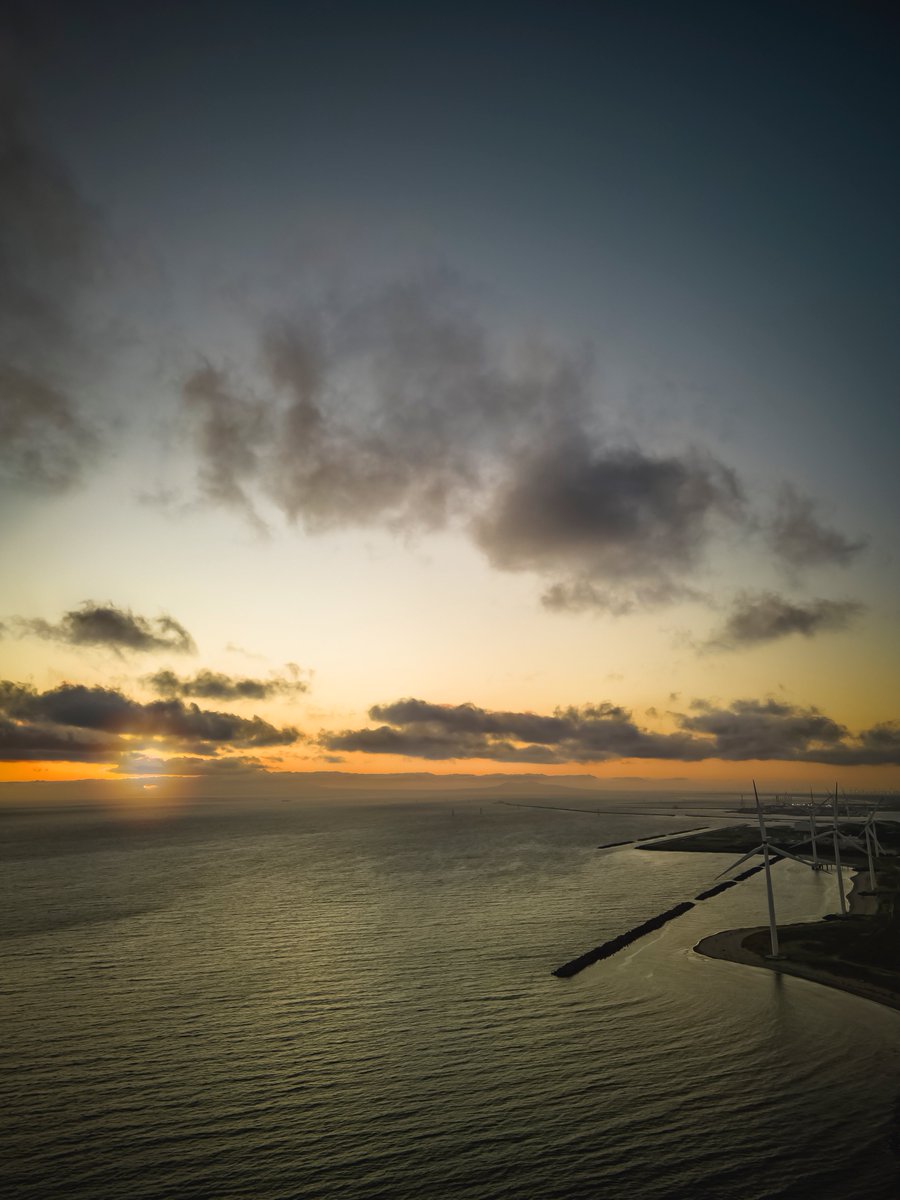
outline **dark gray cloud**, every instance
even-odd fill
[[[616,758],[692,758],[689,738],[680,734],[664,735],[639,729],[626,709],[610,704],[558,709],[550,716],[524,713],[485,710],[470,704],[446,706],[408,698],[390,705],[374,705],[369,714],[372,720],[386,722],[375,728],[323,735],[321,741],[327,750],[398,754],[430,759],[481,758],[512,762],[553,763],[599,761]]]
[[[479,318],[474,296],[447,274],[431,273],[397,283],[354,301],[335,300],[295,321],[281,321],[266,332],[263,359],[274,386],[290,398],[278,450],[273,496],[288,515],[312,528],[380,522],[408,527],[438,527],[468,508],[469,493],[482,487],[498,456],[564,421],[580,421],[587,407],[587,361],[553,348],[500,347]]]
[[[452,280],[430,276],[399,284],[357,302],[331,302],[268,327],[262,340],[263,399],[206,363],[187,380],[183,393],[198,456],[200,489],[207,499],[255,514],[254,497],[262,497],[309,530],[376,524],[397,528],[437,528],[453,523],[468,531],[495,567],[550,577],[544,602],[549,608],[627,610],[662,605],[695,593],[684,577],[698,565],[718,523],[742,518],[742,493],[734,471],[699,450],[665,456],[608,444],[599,427],[587,356],[535,345],[512,347],[489,337],[470,297]]]
[[[0,712],[0,761],[82,761],[86,762],[109,761],[121,749],[122,741],[117,737],[71,728],[63,728],[47,724],[15,721]]]
[[[619,617],[641,609],[654,609],[689,600],[707,601],[707,594],[684,583],[676,583],[672,578],[636,584],[626,589],[601,587],[582,577],[564,582],[554,582],[541,594],[541,604],[551,612],[605,612]]]
[[[740,700],[727,707],[716,707],[706,702],[695,702],[693,714],[679,716],[680,727],[687,731],[709,737],[716,753],[708,756],[737,761],[752,759],[816,762],[833,765],[872,765],[900,763],[900,726],[890,721],[853,735],[845,727],[814,708],[803,708],[771,699],[766,701]]]
[[[712,517],[735,517],[740,511],[741,493],[735,475],[710,457],[694,453],[683,457],[650,457],[637,450],[597,452],[575,442],[545,448],[517,463],[487,512],[476,523],[477,538],[495,564],[506,569],[587,569],[591,576],[612,579],[655,576],[654,562],[679,569],[694,564]]]
[[[12,363],[0,361],[0,483],[31,491],[54,492],[64,491],[79,481],[84,463],[93,455],[97,445],[97,437],[79,414],[71,399],[55,386]]]
[[[294,667],[291,678],[273,676],[267,679],[233,676],[204,669],[198,672],[192,677],[180,677],[170,670],[161,670],[144,678],[144,682],[160,695],[170,698],[174,697],[225,700],[261,700],[277,696],[294,695],[308,691],[309,684],[299,677],[299,669]]]
[[[7,47],[0,60],[4,82],[0,86],[0,483],[18,490],[56,492],[76,484],[97,446],[97,436],[69,386],[83,352],[79,335],[78,303],[96,271],[99,253],[99,224],[96,214],[81,198],[59,162],[44,147],[30,125],[22,90],[17,85],[13,61],[15,48]]]
[[[327,751],[398,755],[433,760],[472,759],[549,764],[599,762],[621,759],[666,759],[695,762],[708,759],[805,761],[837,765],[900,763],[900,726],[888,722],[853,736],[846,728],[812,707],[807,709],[775,701],[740,700],[725,708],[698,701],[690,714],[676,714],[677,731],[663,734],[639,727],[628,710],[609,703],[556,709],[552,715],[486,710],[470,704],[451,706],[406,698],[391,704],[374,706],[368,714],[376,727],[321,734],[319,742]]]
[[[738,597],[722,627],[716,631],[705,645],[706,650],[726,649],[732,650],[770,642],[795,634],[812,637],[819,633],[846,629],[865,608],[860,602],[819,599],[806,603],[797,603],[771,592],[745,593]]]
[[[309,530],[372,524],[425,528],[439,527],[468,505],[469,491],[479,489],[498,454],[581,413],[585,407],[586,364],[577,357],[534,348],[504,353],[489,340],[468,294],[450,277],[432,274],[392,285],[370,296],[334,299],[269,324],[261,338],[261,368],[266,387],[264,399],[206,362],[184,384],[185,405],[198,455],[200,489],[207,500],[254,512],[253,496],[262,496]]]
[[[753,524],[735,471],[697,447],[663,452],[611,438],[594,390],[589,355],[536,344],[515,345],[490,332],[473,297],[455,279],[432,273],[364,295],[337,295],[272,322],[261,332],[259,365],[251,383],[206,361],[184,382],[184,406],[197,458],[199,490],[207,500],[244,512],[259,526],[264,504],[311,531],[376,525],[402,531],[454,527],[466,532],[498,570],[532,572],[544,581],[543,604],[552,611],[631,611],[708,598],[695,583],[712,542],[726,528]],[[797,565],[848,560],[861,546],[820,523],[813,503],[786,486],[767,533],[775,553]]]
[[[502,738],[490,739],[484,736],[448,731],[440,727],[434,728],[397,729],[383,725],[374,729],[346,730],[340,733],[324,735],[321,742],[327,749],[341,751],[357,751],[372,754],[389,754],[433,760],[478,759],[490,759],[498,761],[523,761],[548,764],[558,761],[553,749],[536,745],[517,747]]]
[[[817,515],[817,505],[815,501],[798,493],[791,484],[784,484],[779,493],[775,516],[768,530],[768,540],[775,554],[791,569],[831,564],[846,565],[866,546],[865,540],[851,540],[837,530],[824,524]]]
[[[0,717],[16,726],[17,736],[38,750],[41,737],[47,739],[47,748],[53,752],[64,748],[68,741],[83,743],[84,735],[78,731],[91,731],[106,738],[88,738],[88,744],[101,746],[108,753],[129,751],[130,740],[137,737],[161,743],[194,754],[215,754],[220,750],[269,747],[294,743],[302,737],[294,727],[277,728],[257,716],[246,718],[230,713],[205,710],[176,698],[141,704],[115,689],[66,683],[42,693],[26,685],[0,681]]]
[[[871,727],[860,734],[855,744],[846,748],[847,757],[846,761],[848,765],[854,765],[858,762],[895,765],[900,763],[900,721],[886,721]],[[840,757],[835,757],[834,762],[841,762]]]
[[[716,757],[735,760],[758,759],[802,759],[813,745],[830,754],[847,737],[847,729],[813,708],[801,709],[789,704],[772,700],[740,700],[725,708],[717,708],[706,702],[694,702],[695,713],[678,717],[680,727],[691,732],[710,736]]]
[[[54,624],[38,618],[14,618],[14,628],[18,633],[74,645],[103,646],[120,653],[124,651],[137,652],[166,651],[181,653],[196,653],[196,646],[190,634],[178,621],[166,614],[153,618],[148,618],[109,603],[101,604],[86,600],[79,608],[66,612],[58,623]]]
[[[562,576],[543,596],[545,606],[558,609],[604,608],[615,612],[667,603],[696,593],[684,581],[684,576],[698,565],[717,522],[741,519],[743,498],[735,474],[710,456],[694,452],[681,456],[650,457],[637,449],[594,451],[580,441],[548,446],[517,461],[474,525],[475,538],[494,565],[506,570],[525,570]]]
[[[190,375],[183,387],[184,402],[193,427],[199,463],[199,483],[203,495],[212,502],[241,511],[257,525],[261,525],[248,489],[256,484],[264,464],[262,453],[273,437],[272,415],[264,402],[235,394],[223,372],[206,363]]]
[[[260,759],[248,756],[233,756],[211,759],[194,756],[179,756],[163,759],[141,754],[125,754],[114,768],[114,773],[159,776],[226,776],[267,774],[266,766]]]

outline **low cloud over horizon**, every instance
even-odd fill
[[[230,675],[205,669],[199,671],[192,677],[180,677],[171,670],[163,669],[145,677],[143,682],[158,694],[167,698],[191,698],[225,700],[262,700],[274,697],[302,694],[309,690],[309,683],[300,677],[300,667],[290,662],[287,667],[291,677],[273,675],[266,679]]]
[[[124,755],[113,769],[115,774],[161,777],[172,776],[227,778],[243,775],[268,775],[267,764],[260,759],[252,756],[234,755],[224,758],[206,758],[195,756],[175,756],[165,759],[138,753]]]
[[[660,733],[638,726],[629,710],[609,703],[555,709],[552,715],[486,710],[471,704],[443,705],[409,698],[389,705],[373,705],[368,714],[377,727],[320,734],[319,744],[331,751],[397,755],[434,760],[471,759],[549,764],[603,762],[619,759],[666,759],[693,762],[715,759],[738,761],[762,759],[850,766],[900,764],[900,724],[892,720],[854,734],[813,707],[805,708],[772,700],[738,700],[724,707],[696,700],[689,714],[672,713],[677,729],[670,733]]]
[[[550,765],[605,763],[616,760],[665,760],[686,762],[767,760],[851,766],[900,765],[900,722],[886,721],[855,733],[817,709],[778,701],[741,699],[725,705],[695,699],[688,712],[668,713],[674,728],[666,733],[640,725],[629,709],[609,702],[556,708],[551,714],[485,709],[473,704],[444,705],[411,698],[374,706],[368,711],[373,727],[320,732],[316,740],[325,761],[340,761],[334,756],[361,753],[440,761],[469,760]],[[294,726],[279,728],[261,718],[207,710],[176,697],[142,704],[117,689],[67,683],[45,691],[4,680],[0,684],[0,761],[111,762],[118,774],[192,774],[278,770],[282,760],[261,759],[234,752],[290,746],[311,740]],[[181,752],[167,759],[156,755]]]
[[[135,739],[195,755],[216,756],[220,751],[290,745],[303,738],[294,727],[277,728],[260,717],[245,718],[231,713],[211,711],[175,698],[142,704],[129,698],[117,689],[66,683],[42,693],[27,685],[2,680],[0,684],[0,759],[11,761],[109,761],[133,751]]]

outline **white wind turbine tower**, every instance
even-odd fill
[[[865,843],[868,861],[869,889],[873,892],[877,890],[877,881],[874,864],[873,847],[876,854],[880,856],[883,851],[877,836],[877,830],[875,820],[876,808],[872,808],[864,826]]]
[[[824,865],[819,861],[817,843],[818,839],[816,822],[815,803],[812,790],[810,787],[810,796],[811,804],[809,818],[811,837],[812,861],[812,869],[815,871],[824,870]]]
[[[833,818],[833,826],[831,831],[827,831],[817,836],[819,840],[831,837],[836,870],[841,912],[842,916],[847,914],[847,904],[842,874],[840,851],[841,843],[861,852],[864,848],[858,839],[840,832],[838,814],[838,786],[836,782],[834,794],[832,798]]]
[[[877,835],[877,826],[876,821],[878,802],[876,802],[870,810],[863,827],[863,832],[868,862],[870,886],[874,891],[876,886],[873,856],[873,848],[875,855],[880,857],[884,852]],[[847,805],[846,793],[842,790]]]
[[[870,825],[871,831],[872,842],[875,852],[879,856],[884,855],[886,852],[878,837],[877,830],[877,815],[878,805],[876,804],[872,809],[868,818],[866,824]]]
[[[805,860],[800,858],[791,852],[770,843],[767,836],[762,808],[760,803],[755,781],[753,781],[753,787],[762,843],[744,855],[716,877],[729,873],[752,857],[762,852],[763,856],[767,895],[771,951],[771,958],[779,957],[779,947],[776,922],[773,890],[771,880],[770,850],[780,857],[790,858],[807,866],[811,865]]]

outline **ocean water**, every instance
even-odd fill
[[[895,1200],[900,1191],[900,1013],[811,983],[703,958],[691,949],[704,934],[765,921],[763,882],[759,874],[570,980],[552,978],[552,968],[706,887],[727,857],[596,848],[598,844],[697,824],[682,817],[579,813],[433,801],[326,805],[291,804],[255,813],[220,807],[124,818],[102,813],[3,815],[0,931],[3,1103],[0,1191],[4,1197],[401,1198],[763,1198]],[[782,861],[775,876],[779,920],[799,920],[835,910],[834,880]]]

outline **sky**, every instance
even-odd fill
[[[136,789],[239,778],[263,791],[278,772],[590,774],[601,783],[732,787],[896,789],[900,783],[898,580],[900,309],[899,18],[882,2],[589,3],[110,3],[12,5],[0,26],[0,554],[0,781],[134,780]]]

